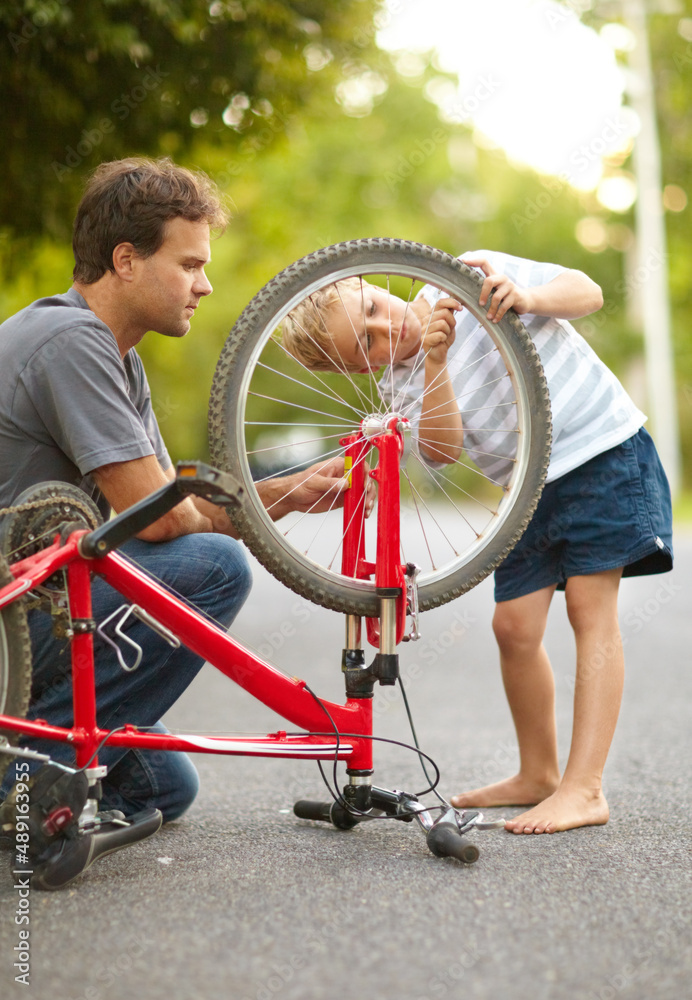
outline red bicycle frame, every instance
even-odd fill
[[[168,591],[116,550],[96,559],[83,556],[81,542],[88,531],[74,531],[64,543],[58,540],[41,552],[11,565],[14,581],[0,589],[0,607],[10,603],[66,567],[72,632],[71,645],[74,723],[71,728],[56,727],[43,720],[30,721],[0,714],[0,729],[74,745],[77,767],[97,767],[96,751],[103,745],[133,748],[273,757],[343,760],[351,771],[372,771],[372,698],[348,697],[343,705],[316,699],[303,680],[285,675]],[[305,736],[279,731],[258,738],[148,733],[130,725],[115,731],[104,730],[97,725],[93,639],[90,573],[96,573],[133,604],[142,607],[181,642],[291,724],[305,731]],[[396,643],[402,636],[406,613],[404,570],[399,563],[399,462],[403,446],[398,418],[393,418],[375,437],[357,433],[348,439],[347,460],[351,462],[351,483],[344,502],[344,573],[364,579],[374,575],[377,588],[387,592],[390,602],[396,589]],[[378,449],[379,464],[371,474],[379,484],[377,553],[375,564],[366,562],[362,532],[362,514],[365,501],[365,457],[373,445]],[[379,638],[374,619],[372,623],[371,640]],[[324,732],[335,726],[334,738]]]

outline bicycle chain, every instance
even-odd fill
[[[0,508],[0,517],[7,514],[18,513],[22,513],[34,509],[38,509],[52,505],[58,506],[62,504],[72,505],[77,511],[83,515],[88,525],[90,524],[94,513],[85,505],[81,503],[78,499],[66,496],[58,496],[56,497],[49,497],[42,500],[30,501],[5,508]],[[7,558],[16,553],[6,553]],[[24,542],[21,548],[29,542]]]
[[[4,508],[0,508],[0,516],[11,513],[20,513],[32,509],[43,507],[52,504],[71,504],[78,508],[88,519],[92,515],[92,511],[78,500],[74,498],[66,496],[59,496],[46,498],[42,500],[28,501],[22,504],[12,506]]]
[[[58,506],[62,504],[70,505],[84,516],[86,523],[90,525],[93,514],[92,510],[77,499],[72,497],[58,495],[53,497],[48,497],[41,500],[30,501],[0,509],[0,518],[6,514],[23,513],[35,509],[39,509],[53,505]],[[45,598],[38,597],[32,591],[24,597],[28,609],[44,605]],[[65,612],[53,606],[51,601],[51,614],[58,619]],[[53,624],[56,635],[60,637],[59,630],[65,626],[57,619]],[[20,550],[31,542],[25,540],[16,552]],[[8,558],[16,553],[6,554]]]

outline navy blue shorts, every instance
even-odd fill
[[[623,576],[644,575],[669,571],[673,565],[671,500],[669,485],[653,441],[642,427],[634,436],[546,485],[532,520],[514,549],[495,571],[495,598],[497,602],[511,600],[555,584],[562,590],[568,578],[624,567]]]

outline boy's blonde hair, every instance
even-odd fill
[[[363,282],[359,277],[349,277],[324,287],[308,296],[285,317],[281,325],[281,336],[282,342],[287,351],[308,369],[322,371],[344,371],[345,367],[338,357],[332,356],[333,345],[325,316],[340,299],[340,292],[345,289],[361,289]]]

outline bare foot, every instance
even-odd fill
[[[589,825],[601,825],[607,823],[609,818],[609,808],[606,800],[601,791],[595,795],[582,789],[560,788],[532,809],[505,823],[505,829],[516,834],[529,834],[552,833]]]
[[[519,774],[508,779],[465,793],[451,797],[450,801],[455,808],[479,807],[483,808],[512,805],[528,805],[541,802],[558,788],[559,780],[538,782],[527,779]]]

